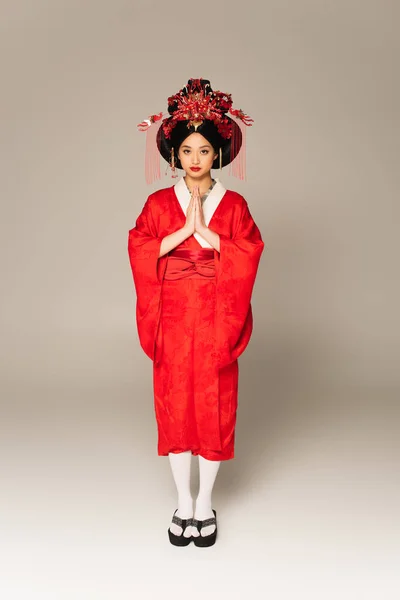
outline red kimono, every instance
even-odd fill
[[[176,185],[152,193],[146,201],[133,229],[129,230],[128,251],[137,296],[136,319],[141,347],[153,362],[154,405],[158,431],[158,455],[165,455],[191,450],[193,455],[199,454],[208,460],[227,460],[233,458],[238,394],[238,358],[245,349],[250,339],[253,326],[251,296],[264,243],[243,196],[225,188],[218,179],[203,205],[205,225],[220,235],[220,253],[196,232],[168,254],[158,257],[162,238],[184,226],[190,197],[185,181],[182,177]]]

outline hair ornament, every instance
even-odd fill
[[[174,130],[178,123],[183,122],[179,127],[187,127],[189,136],[191,130],[203,132],[206,124],[212,124],[222,140],[222,156],[220,147],[219,158],[216,162],[220,169],[230,163],[230,174],[240,179],[246,179],[245,137],[245,129],[255,121],[241,109],[233,109],[231,94],[213,90],[209,81],[202,78],[195,79],[191,78],[182,89],[168,98],[168,113],[161,112],[150,116],[137,125],[139,131],[146,132],[145,173],[147,183],[151,183],[160,177],[159,152],[165,158],[172,168],[172,177],[176,177],[175,172],[177,157],[174,153],[171,162],[171,148],[175,143],[172,137],[177,136]],[[164,147],[159,145],[162,140]]]
[[[229,113],[234,116],[241,119],[245,125],[250,126],[251,126],[254,121],[252,118],[247,115],[240,109],[231,109],[230,108]]]
[[[137,128],[141,131],[147,131],[149,128],[153,123],[162,119],[163,113],[161,112],[158,114],[149,116],[149,118],[148,119],[144,119],[141,123],[137,125]]]

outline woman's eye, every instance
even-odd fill
[[[206,154],[210,153],[209,152],[209,150],[205,149],[201,150],[201,153]],[[190,150],[189,149],[185,149],[184,148],[183,153],[186,154],[190,153]]]

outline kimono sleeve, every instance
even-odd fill
[[[243,204],[232,237],[220,234],[220,253],[216,252],[216,360],[219,368],[223,368],[238,358],[245,349],[250,339],[253,327],[253,318],[251,302],[251,298],[259,263],[264,246],[260,231],[252,217],[247,203],[242,196]]]
[[[154,197],[150,195],[136,221],[135,227],[129,230],[128,241],[128,252],[136,293],[136,320],[139,338],[141,346],[148,357],[155,361],[157,352],[157,335],[159,326],[161,307],[161,287],[167,261],[167,255],[159,257],[160,248],[162,239],[158,234],[155,224],[156,218],[157,204]]]

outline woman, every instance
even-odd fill
[[[235,175],[244,178],[244,126],[252,122],[241,110],[233,110],[231,95],[213,91],[208,80],[191,78],[185,87],[168,99],[168,116],[162,120],[162,113],[152,116],[138,126],[147,132],[146,174],[148,183],[161,175],[157,163],[161,154],[169,163],[174,177],[176,168],[182,168],[186,173],[176,184],[150,194],[133,228],[129,231],[128,250],[137,297],[136,318],[141,347],[153,362],[154,405],[158,431],[158,455],[168,456],[178,494],[178,505],[168,530],[170,542],[176,545],[188,545],[192,539],[197,546],[209,546],[215,543],[217,532],[216,512],[212,507],[211,494],[221,461],[234,458],[234,445],[238,391],[238,358],[249,342],[253,324],[251,297],[259,262],[264,246],[260,232],[251,215],[246,200],[238,193],[225,189],[219,179],[212,179],[210,171],[233,163]],[[190,487],[191,455],[199,455],[200,487],[194,510]]]

